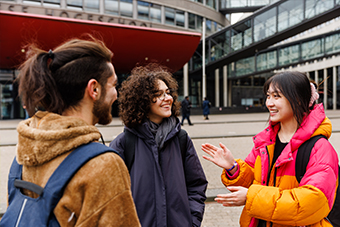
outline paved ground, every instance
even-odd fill
[[[229,193],[220,181],[221,168],[218,167],[202,158],[203,152],[200,148],[201,144],[208,142],[216,145],[220,142],[224,143],[233,153],[235,158],[245,158],[252,148],[252,136],[267,126],[268,113],[250,113],[248,114],[210,115],[210,120],[203,120],[203,116],[191,116],[191,120],[195,126],[188,126],[186,121],[183,127],[193,140],[194,144],[209,183],[207,193],[209,199],[206,203],[206,208],[202,225],[204,227],[239,227],[238,220],[243,207],[226,208],[212,201],[218,193]],[[4,120],[0,122],[0,189],[0,213],[4,212],[6,208],[7,186],[7,176],[9,168],[15,154],[15,147],[17,140],[17,134],[15,128],[19,121],[17,120]],[[331,119],[333,127],[333,132],[330,141],[336,149],[340,150],[340,111],[329,110],[325,113]],[[109,143],[117,135],[123,131],[123,125],[119,119],[115,118],[111,124],[107,126],[98,126],[106,142]]]

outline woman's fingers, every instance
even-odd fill
[[[230,190],[230,193],[224,194],[218,194],[216,198],[215,197],[215,201],[223,205],[224,206],[240,206],[245,205],[246,201],[246,197],[248,189],[244,187],[238,186],[228,186],[227,189]]]
[[[208,156],[203,155],[202,157],[207,160],[213,162],[214,162],[213,158],[212,158]]]
[[[230,193],[226,194],[221,194],[217,195],[217,197],[215,199],[216,202],[222,204],[224,206],[234,206],[235,204],[235,197],[234,199]]]
[[[218,150],[218,148],[210,144],[202,144],[201,147],[202,150],[211,156],[213,156],[213,158]]]

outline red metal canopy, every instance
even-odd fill
[[[116,24],[58,17],[47,16],[6,11],[0,11],[0,69],[13,69],[18,67],[25,59],[25,45],[32,42],[37,43],[39,47],[45,50],[53,49],[61,43],[71,38],[80,37],[86,33],[91,34],[102,39],[110,50],[114,53],[113,62],[116,72],[121,73],[129,72],[137,63],[142,64],[152,61],[156,61],[167,66],[174,71],[179,70],[191,57],[199,44],[201,35],[200,33],[184,32]]]

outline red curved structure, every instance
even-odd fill
[[[25,46],[30,43],[37,43],[39,47],[45,50],[52,49],[61,43],[71,38],[80,37],[87,33],[91,34],[102,39],[114,54],[112,61],[117,73],[128,73],[137,63],[142,65],[152,61],[156,61],[168,67],[173,71],[179,70],[191,58],[197,47],[200,41],[201,33],[185,32],[150,28],[91,21],[66,18],[14,12],[0,10],[0,69],[16,69],[25,59]]]

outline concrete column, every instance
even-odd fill
[[[161,24],[165,24],[165,9],[163,4],[161,7]]]
[[[66,9],[66,4],[67,6],[66,1],[67,0],[61,0],[60,3],[60,8],[62,9]],[[17,3],[22,3],[22,0],[18,0],[20,1],[17,1]],[[104,0],[101,1],[103,2]]]
[[[205,58],[205,54],[206,56],[205,49],[206,41],[205,37],[206,29],[206,20],[207,19],[203,18],[202,27],[202,99],[203,101],[205,96],[206,98],[206,74],[205,65],[206,67]]]
[[[333,110],[336,110],[337,108],[337,77],[336,66],[333,66]]]
[[[184,21],[185,19],[184,25],[185,29],[188,29],[189,27],[189,15],[187,11],[185,11],[184,14]]]
[[[232,94],[231,90],[232,92],[232,83],[228,83],[228,97],[227,95],[228,99],[228,106],[232,106],[232,97],[231,92]]]
[[[215,70],[215,106],[218,107],[220,106],[220,91],[219,86],[220,88],[219,83],[219,68]]]
[[[327,100],[328,93],[327,89],[328,85],[327,74],[327,68],[324,68],[324,74],[323,72],[324,76],[324,94],[323,98],[324,108],[327,109],[328,103],[328,98]]]
[[[227,65],[226,65],[224,66],[223,67],[223,107],[228,107],[228,87],[227,72]]]
[[[189,86],[188,79],[189,81],[188,70],[189,72],[188,67],[188,63],[186,63],[183,68],[183,91],[184,97],[189,95]]]
[[[137,19],[138,17],[137,4],[137,0],[133,0],[132,4],[133,6],[133,19]]]

